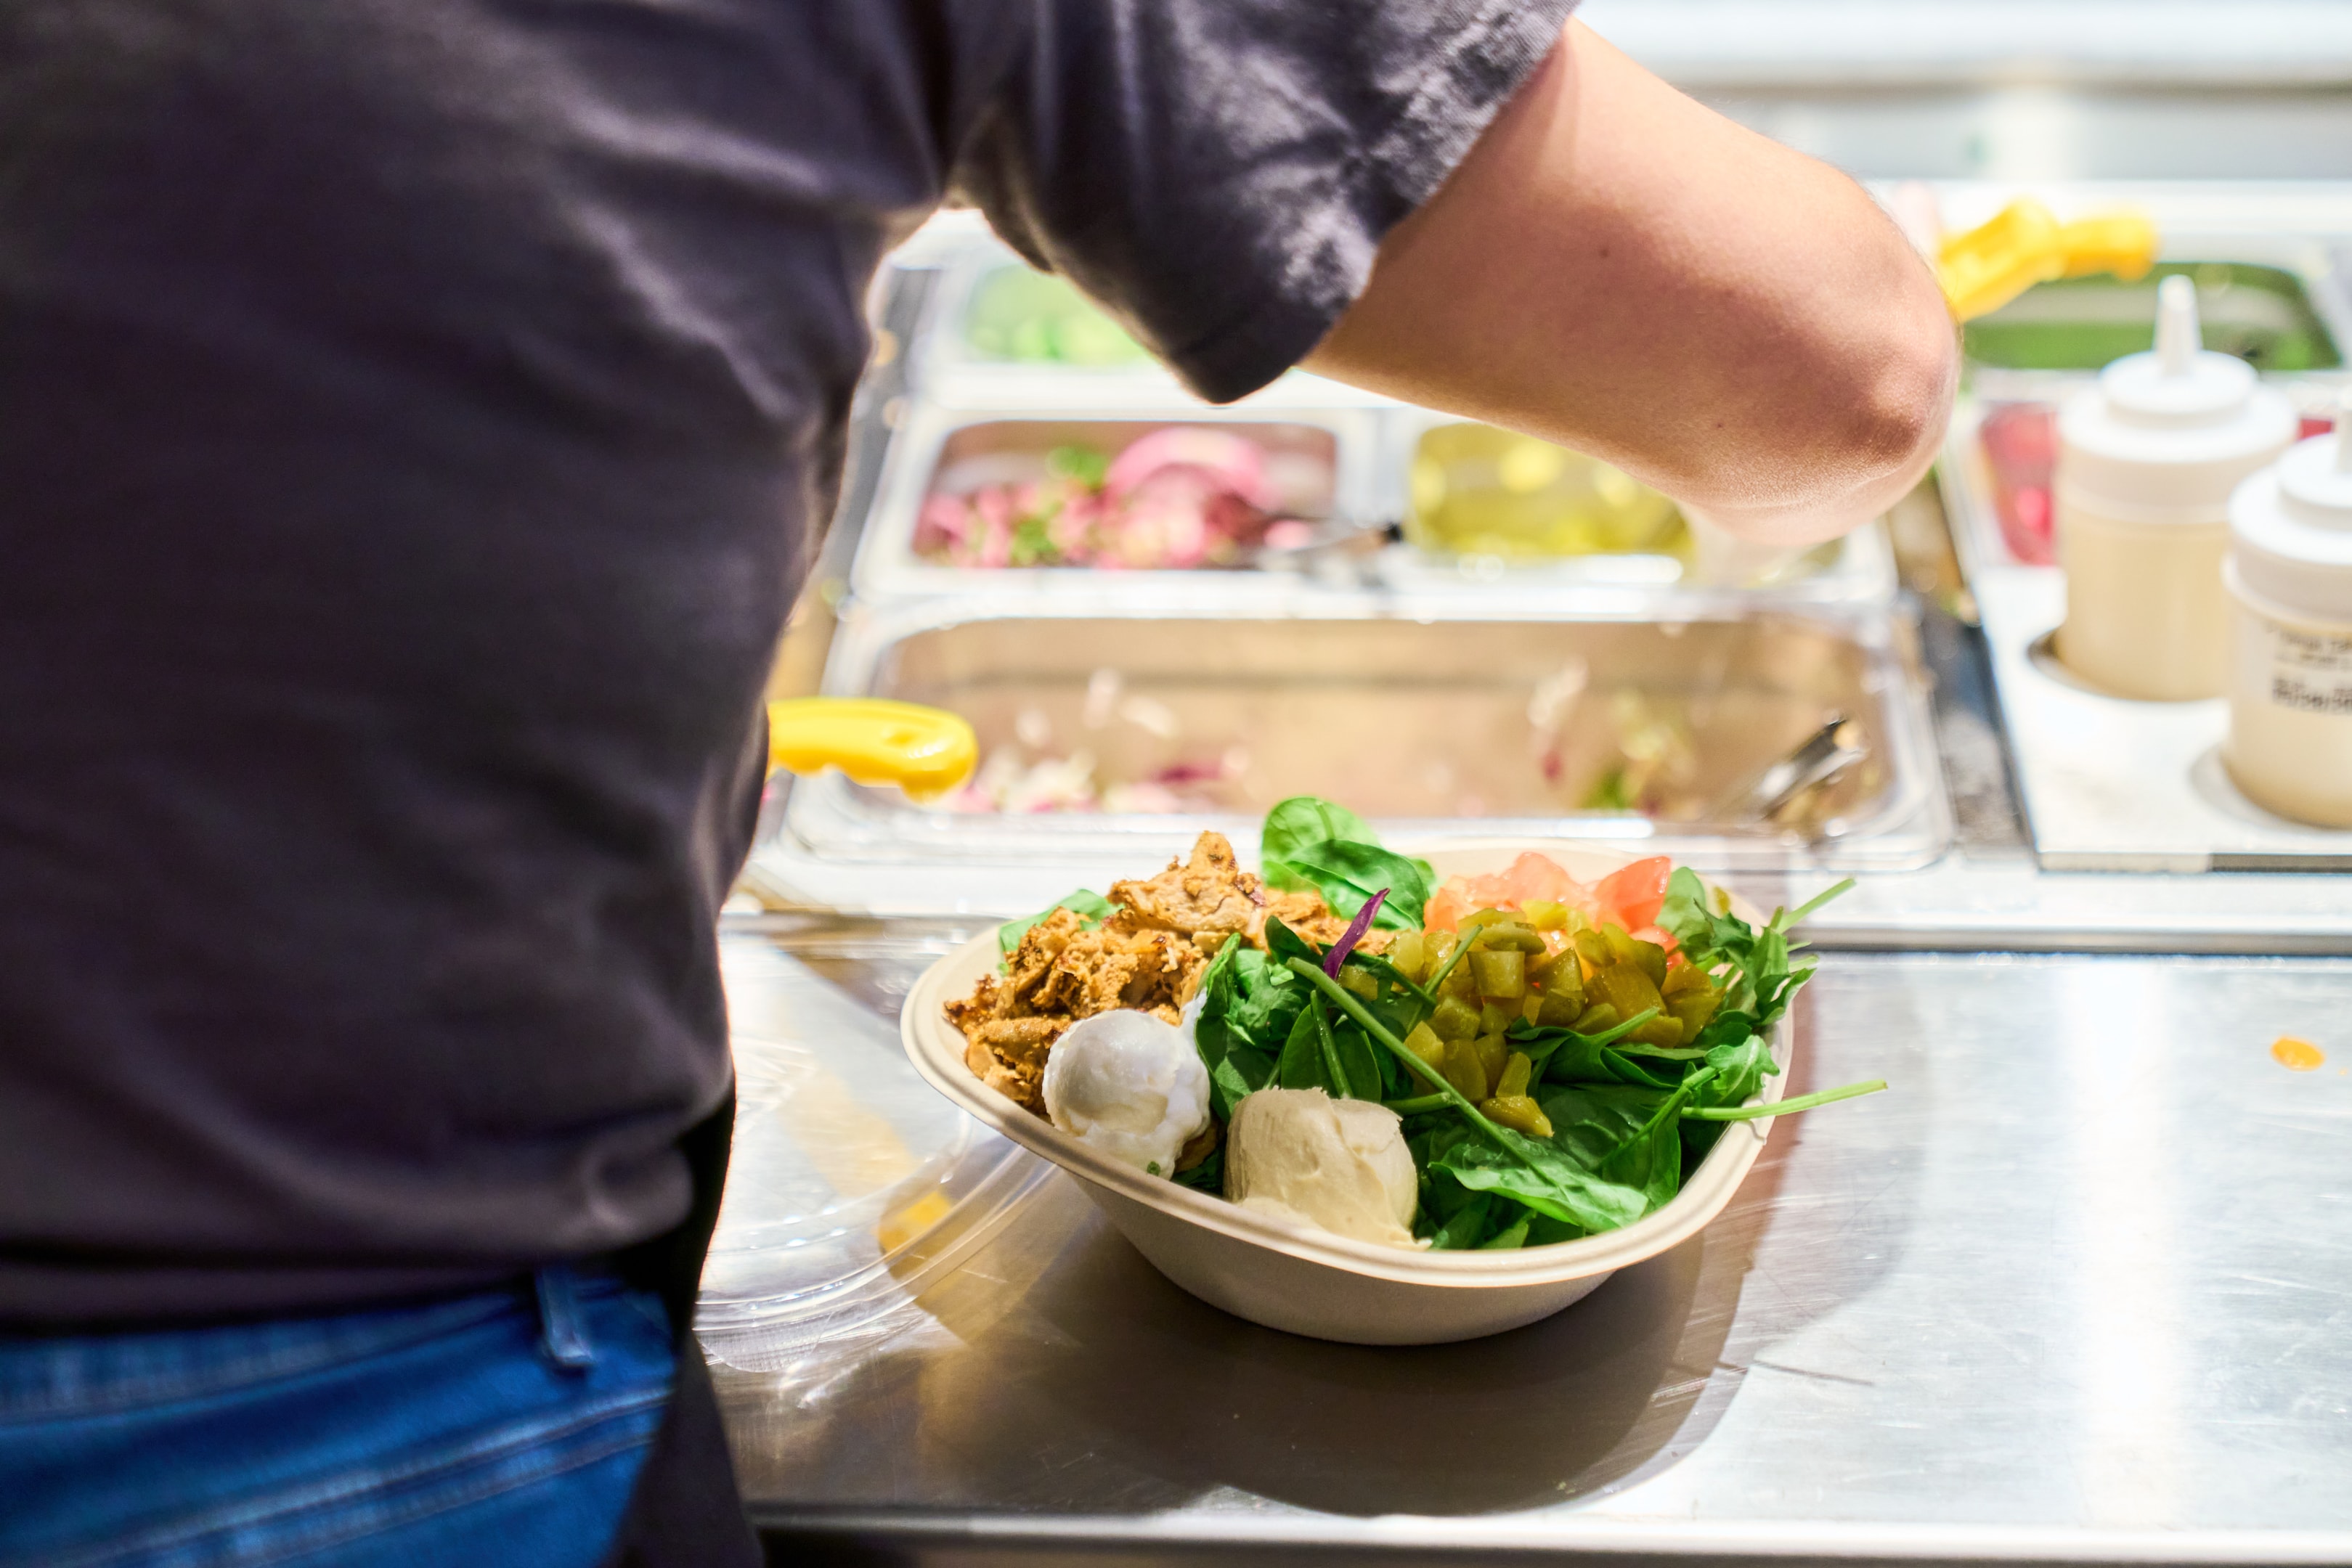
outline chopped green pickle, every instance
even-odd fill
[[[1507,999],[1522,997],[1525,993],[1525,955],[1515,949],[1492,951],[1481,948],[1472,951],[1468,962],[1473,973],[1477,994],[1484,998]]]
[[[1482,1020],[1481,1010],[1459,997],[1447,996],[1441,998],[1427,1024],[1442,1040],[1471,1040],[1479,1032]]]

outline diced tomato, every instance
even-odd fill
[[[1573,879],[1559,863],[1539,853],[1530,852],[1522,853],[1497,880],[1514,906],[1522,906],[1530,900],[1542,900],[1571,905],[1581,904],[1589,895],[1586,889]]]
[[[1447,880],[1433,896],[1424,912],[1424,927],[1431,930],[1454,930],[1463,917],[1484,908],[1520,909],[1530,901],[1541,900],[1559,904],[1589,913],[1593,905],[1593,892],[1576,881],[1562,866],[1544,855],[1528,851],[1502,873],[1473,877],[1457,876]]]
[[[1472,912],[1474,907],[1468,901],[1463,886],[1465,880],[1458,877],[1447,880],[1428,902],[1423,915],[1424,928],[1431,931],[1451,931],[1455,929],[1463,916]]]
[[[1672,961],[1678,957],[1678,944],[1674,936],[1661,927],[1654,925],[1633,930],[1630,934],[1635,939],[1654,944],[1664,948]]]
[[[1603,878],[1593,889],[1593,895],[1604,916],[1632,932],[1654,925],[1663,904],[1673,863],[1668,857],[1659,856],[1634,862]]]

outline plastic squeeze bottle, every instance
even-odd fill
[[[2252,800],[2282,816],[2325,827],[2352,828],[2352,392],[2339,403],[2336,431],[2293,445],[2277,464],[2242,485],[2230,503],[2231,550],[2224,579],[2234,606],[2229,737],[2222,756],[2232,779]]]
[[[2299,428],[2296,413],[2283,393],[2258,386],[2251,368],[2235,357],[2202,350],[2195,292],[2189,277],[2174,275],[2160,284],[2154,350],[2116,360],[2103,371],[2098,386],[2070,400],[2061,412],[2053,494],[2057,554],[2066,578],[2066,614],[2056,641],[2061,661],[2088,682],[2117,695],[2150,701],[2219,697],[2229,685],[2229,604],[2220,570],[2229,542],[2229,500],[2237,486],[2285,451]]]

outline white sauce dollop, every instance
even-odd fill
[[[1058,1039],[1048,1052],[1042,1087],[1051,1122],[1085,1143],[1139,1169],[1172,1176],[1181,1148],[1210,1125],[1210,1079],[1196,1050],[1189,1010],[1185,1027],[1171,1026],[1143,1011],[1124,1009],[1101,1013],[1076,1022]]]

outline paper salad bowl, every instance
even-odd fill
[[[904,1046],[921,1076],[971,1115],[1072,1175],[1117,1228],[1171,1281],[1200,1299],[1256,1323],[1318,1339],[1365,1344],[1426,1344],[1471,1339],[1525,1325],[1565,1308],[1602,1284],[1614,1271],[1666,1251],[1697,1232],[1726,1207],[1764,1145],[1771,1119],[1731,1123],[1673,1200],[1631,1227],[1580,1239],[1517,1250],[1417,1252],[1297,1229],[1111,1159],[986,1086],[964,1065],[965,1040],[943,1011],[997,966],[1003,955],[992,930],[933,964],[910,991],[900,1019]],[[1617,851],[1515,844],[1453,847],[1428,856],[1441,877],[1498,871],[1524,849],[1537,848],[1588,883],[1637,857]],[[1777,1102],[1786,1084],[1794,1034],[1785,1015],[1776,1028],[1771,1054],[1784,1071],[1767,1079],[1757,1102]],[[1760,926],[1760,914],[1735,900],[1734,913]]]

